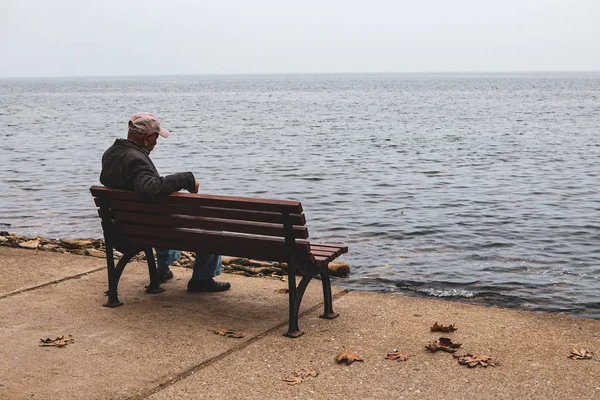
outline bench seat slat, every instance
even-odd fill
[[[99,207],[105,206],[115,211],[141,212],[163,214],[172,214],[202,217],[209,217],[226,219],[270,223],[283,223],[282,217],[281,213],[255,211],[214,207],[202,207],[175,205],[171,206],[139,201],[109,200],[98,197],[95,200],[95,204]],[[306,221],[304,214],[291,214],[290,217],[292,225],[304,225]]]
[[[337,253],[329,251],[315,250],[315,249],[311,247],[311,254],[315,255],[316,256],[324,256],[330,258],[335,258]]]
[[[153,237],[136,236],[127,238],[128,242],[140,247],[151,246],[162,248],[175,249],[185,251],[216,254],[225,255],[233,257],[238,257],[251,258],[256,260],[269,261],[276,261],[283,262],[286,258],[286,253],[272,250],[268,259],[264,257],[265,253],[265,247],[247,246],[239,246],[233,247],[222,245],[223,246],[204,247],[200,244],[196,242],[182,241],[174,241],[166,239],[158,239]]]
[[[239,257],[255,258],[265,260],[265,254],[269,255],[269,261],[287,261],[287,253],[284,239],[265,236],[234,234],[225,232],[205,231],[183,228],[173,228],[119,223],[115,223],[116,233],[120,235],[121,240],[139,245],[144,244],[159,247],[211,253]],[[296,248],[299,259],[303,262],[311,262],[312,257],[309,252],[310,244],[304,240],[296,240]]]
[[[335,248],[346,249],[342,252],[347,253],[348,247],[343,245],[333,244],[319,243],[315,243],[314,246],[331,248]]]
[[[323,252],[329,254],[333,254],[337,256],[341,255],[342,254],[342,250],[341,248],[321,247],[314,245],[311,244],[311,251],[312,253],[319,252]]]
[[[186,205],[212,207],[223,207],[247,210],[255,210],[271,212],[280,212],[283,208],[292,214],[302,214],[302,207],[300,201],[294,201],[271,199],[265,199],[242,197],[235,197],[199,194],[174,193],[169,195],[153,197],[152,202],[168,205]],[[110,196],[113,199],[141,201],[145,199],[134,192],[114,189],[98,186],[92,186],[90,189],[93,196],[102,198]]]
[[[348,250],[347,246],[335,246],[337,247],[329,246],[323,246],[320,244],[316,244],[312,243],[311,246],[311,250],[326,251],[330,251],[335,253],[336,257],[346,253],[348,252]]]
[[[170,227],[192,228],[209,230],[224,231],[230,231],[251,234],[280,237],[284,237],[285,232],[282,224],[276,224],[253,222],[248,222],[233,220],[203,217],[172,215],[159,215],[144,213],[138,213],[119,211],[112,211],[109,216],[116,222],[129,222]],[[303,226],[294,226],[294,236],[298,239],[304,239],[308,238],[308,229]]]
[[[319,267],[325,267],[331,260],[327,257],[319,256],[315,256],[315,264]]]

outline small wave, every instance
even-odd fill
[[[436,234],[442,232],[439,230],[428,229],[424,229],[422,230],[414,231],[405,233],[406,236],[420,236]]]
[[[486,249],[491,248],[497,248],[510,247],[514,245],[513,243],[493,242],[495,243],[492,243],[484,244],[478,247]]]
[[[479,293],[475,292],[471,292],[463,289],[440,289],[430,288],[428,289],[417,289],[416,291],[430,296],[442,298],[452,297],[455,298],[474,298]]]
[[[324,180],[324,178],[314,177],[303,177],[299,179],[301,179],[307,181],[320,181]]]
[[[386,183],[377,183],[379,184],[375,184],[374,187],[383,187],[381,188],[390,187],[397,187],[397,185],[396,184]]]
[[[468,259],[478,261],[488,261],[496,259],[491,255],[470,254],[469,254],[467,257]],[[490,270],[496,270],[494,269],[498,267],[491,267],[492,269]],[[486,270],[487,270],[487,268],[483,269]]]

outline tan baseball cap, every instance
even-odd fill
[[[129,123],[129,130],[133,132],[133,133],[146,135],[147,134],[157,133],[162,137],[166,138],[170,135],[169,131],[161,127],[160,123],[156,117],[153,114],[145,112],[138,112],[131,117]]]

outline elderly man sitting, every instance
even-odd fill
[[[162,128],[159,121],[153,114],[142,112],[133,115],[129,121],[127,139],[118,139],[107,149],[102,158],[102,169],[99,182],[108,187],[134,191],[140,195],[150,197],[170,194],[184,189],[192,193],[198,193],[199,185],[192,172],[185,172],[164,176],[160,176],[149,155],[156,145],[159,136],[167,138],[170,134],[166,129]],[[214,277],[221,274],[221,256],[213,254],[196,254],[195,262],[193,268],[193,274],[187,286],[188,292],[215,292],[228,290],[231,285],[227,282],[215,281]],[[169,265],[180,258],[180,252],[176,250],[163,249],[156,249],[159,278],[163,283],[174,277]]]

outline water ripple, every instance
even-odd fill
[[[3,209],[0,226],[22,234],[55,237],[102,237],[101,229],[88,188],[98,182],[101,154],[118,137],[124,137],[128,117],[139,109],[153,110],[174,135],[159,142],[152,157],[162,174],[193,170],[205,193],[302,200],[313,240],[348,243],[351,252],[342,259],[352,264],[352,277],[335,282],[354,288],[387,291],[527,309],[563,312],[600,319],[598,285],[600,278],[600,215],[597,161],[600,157],[599,116],[596,100],[600,91],[600,73],[566,74],[482,74],[279,75],[11,80],[0,79],[0,185]]]

